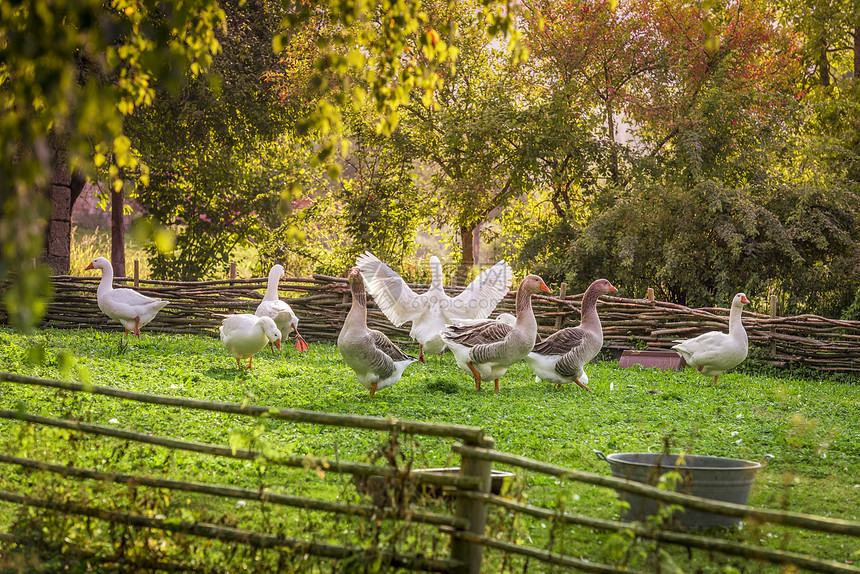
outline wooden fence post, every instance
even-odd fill
[[[236,277],[236,264],[235,262],[231,262],[230,267],[230,279],[231,281],[235,281]]]
[[[469,525],[466,532],[475,536],[485,536],[488,508],[486,502],[457,494],[456,501],[456,517],[468,520]],[[483,545],[465,541],[455,537],[452,542],[451,559],[465,563],[464,567],[460,570],[460,574],[481,574],[482,568]],[[480,492],[489,493],[491,489],[491,475],[492,461],[479,459],[464,453],[461,457],[459,476],[479,477],[481,484]],[[466,446],[480,447],[492,449],[495,443],[493,437],[484,437],[481,442],[463,440]]]
[[[652,303],[655,301],[655,297],[654,290],[653,288],[648,288],[647,291],[647,297],[648,301]]]
[[[777,313],[777,303],[778,303],[776,295],[771,295],[770,302],[770,318],[775,320]],[[776,331],[775,325],[771,330],[770,353],[772,357],[776,355],[776,341],[775,337]]]
[[[133,268],[134,286],[135,288],[139,287],[139,260],[135,259],[133,264]]]
[[[557,316],[555,324],[555,329],[556,331],[560,330],[564,322],[565,316],[564,314]],[[560,287],[559,298],[563,300],[566,296],[566,292],[567,286],[566,282],[562,282]],[[559,304],[559,311],[564,312],[566,305],[562,304]]]

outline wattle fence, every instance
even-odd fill
[[[744,311],[743,321],[758,359],[779,366],[800,364],[823,371],[860,373],[860,321],[835,320],[809,314],[785,317]],[[120,279],[114,283],[133,286],[143,294],[168,299],[170,303],[145,330],[165,332],[214,335],[224,315],[240,312],[253,312],[265,292],[266,278],[259,278],[190,282]],[[668,349],[676,339],[688,338],[709,330],[728,328],[728,310],[719,308],[692,308],[647,298],[637,299],[603,296],[598,303],[606,347]],[[310,341],[332,341],[336,338],[351,303],[347,279],[314,274],[311,278],[288,278],[280,282],[280,297],[290,304],[300,319],[300,333]],[[60,328],[122,329],[120,325],[100,312],[95,298],[99,277],[55,276],[53,280],[56,294],[41,326]],[[563,287],[558,296],[534,295],[533,304],[541,335],[545,336],[562,327],[578,325],[582,294],[566,295]],[[400,342],[409,341],[407,325],[397,329],[371,301],[368,311],[368,324]],[[512,291],[497,307],[496,312],[514,312],[514,295]],[[415,292],[426,290],[427,285],[413,284]],[[456,294],[460,289],[450,288],[449,293]]]

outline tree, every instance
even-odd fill
[[[736,0],[726,5],[704,3],[700,6],[667,0],[656,5],[655,19],[660,38],[664,65],[638,78],[625,110],[637,124],[637,135],[652,156],[663,152],[673,139],[687,129],[695,129],[695,122],[700,121],[701,103],[705,100],[713,101],[711,90],[716,89],[727,95],[738,94],[755,96],[727,100],[727,104],[748,106],[740,109],[729,108],[735,119],[765,116],[772,107],[785,107],[795,99],[795,80],[799,71],[797,48],[790,32],[779,26],[768,4],[759,0]]]
[[[108,6],[94,0],[76,2],[32,0],[19,4],[4,4],[0,10],[0,108],[5,116],[0,129],[0,199],[4,206],[0,230],[0,280],[14,278],[4,292],[4,302],[14,323],[24,328],[34,325],[44,311],[49,289],[48,268],[31,269],[29,263],[42,248],[42,233],[50,204],[30,191],[47,187],[56,163],[72,172],[82,167],[91,175],[108,160],[113,189],[124,186],[122,174],[135,174],[144,185],[149,174],[142,168],[124,131],[123,118],[153,102],[155,81],[164,82],[178,89],[190,74],[193,78],[207,67],[218,48],[215,32],[225,17],[214,0],[188,0],[179,4],[154,0],[117,0]],[[420,85],[431,91],[435,84],[432,66],[406,68],[401,64],[405,37],[415,33],[419,46],[431,56],[448,53],[446,47],[435,43],[431,30],[422,30],[425,19],[417,2],[335,1],[297,4],[283,16],[284,32],[272,41],[278,49],[295,30],[322,10],[341,31],[331,37],[336,47],[363,45],[371,50],[328,51],[319,65],[336,69],[348,89],[350,81],[345,72],[350,69],[367,80],[369,94],[385,117],[383,127],[396,125],[396,116],[389,112],[406,99],[410,87]],[[325,134],[337,132],[338,116],[325,99],[319,101],[305,126]],[[496,15],[486,0],[493,27],[503,32],[511,25],[508,17]],[[329,139],[319,152],[322,159],[330,155],[335,144]],[[51,136],[60,143],[60,154],[52,153]],[[376,22],[365,20],[369,13],[382,14]],[[341,90],[344,100],[353,97],[353,90]],[[359,44],[351,29],[361,32]]]
[[[207,66],[218,45],[213,35],[223,16],[214,0],[190,0],[180,5],[122,0],[112,3],[110,8],[95,0],[77,2],[33,0],[18,4],[4,4],[0,10],[0,105],[4,118],[0,126],[0,199],[4,206],[0,229],[0,280],[12,279],[4,292],[4,302],[13,324],[26,329],[35,324],[44,312],[49,294],[48,268],[29,264],[41,252],[43,231],[51,206],[37,190],[45,190],[57,176],[67,179],[81,167],[91,174],[108,154],[115,158],[111,172],[115,189],[122,186],[119,169],[134,169],[138,164],[122,131],[122,117],[151,102],[153,91],[150,81],[153,77],[184,76],[189,69],[194,73]]]
[[[144,111],[127,119],[126,131],[151,172],[147,181],[138,185],[137,199],[153,219],[176,230],[175,252],[165,254],[154,244],[147,246],[155,278],[202,279],[228,268],[230,255],[236,245],[262,241],[265,235],[280,224],[279,207],[289,205],[293,197],[295,167],[290,153],[280,153],[281,134],[292,128],[295,119],[289,115],[265,75],[278,61],[271,47],[284,13],[279,3],[259,0],[247,2],[225,2],[225,29],[217,34],[221,48],[208,70],[176,92],[161,85],[154,103]]]
[[[635,79],[652,72],[664,64],[660,47],[660,37],[657,32],[653,2],[646,0],[569,0],[562,2],[534,0],[529,6],[527,45],[542,63],[543,77],[548,79],[557,94],[567,94],[569,103],[578,104],[581,121],[587,121],[588,129],[596,129],[588,117],[597,109],[603,124],[603,132],[609,148],[609,171],[612,183],[621,184],[617,127],[619,115],[625,113]]]
[[[428,203],[416,184],[411,157],[401,131],[397,128],[388,139],[375,133],[373,127],[357,120],[353,124],[351,153],[345,159],[345,168],[336,197],[342,202],[345,229],[354,243],[349,251],[351,260],[367,249],[391,264],[400,266],[406,256],[412,254],[416,229],[423,207]]]
[[[556,207],[557,225],[545,217],[535,239],[566,237],[572,247],[562,260],[543,265],[568,271],[568,282],[585,287],[595,276],[614,274],[617,281],[634,292],[655,286],[663,298],[693,304],[711,304],[715,297],[731,297],[742,285],[767,285],[773,290],[792,289],[791,293],[821,292],[822,281],[802,285],[801,278],[817,265],[844,269],[854,223],[849,193],[841,193],[836,180],[817,189],[828,196],[827,207],[807,201],[814,193],[793,168],[798,156],[786,149],[786,138],[795,142],[803,128],[792,117],[800,110],[795,89],[799,61],[791,33],[780,27],[766,5],[756,0],[738,0],[725,5],[683,3],[667,0],[654,4],[630,3],[576,2],[547,7],[546,26],[538,16],[532,19],[526,39],[539,59],[550,62],[556,92],[578,97],[584,110],[604,109],[605,129],[610,126],[609,109],[633,121],[637,141],[625,149],[609,137],[610,152],[626,152],[622,163],[611,153],[609,174],[600,178],[600,161],[578,163],[579,178],[594,190],[574,218]],[[816,243],[828,245],[833,255],[822,254],[799,238],[810,233],[797,223],[809,217],[826,224]],[[798,202],[793,212],[779,199],[787,196]]]
[[[826,156],[815,140],[808,139],[806,105],[796,102],[780,106],[762,105],[775,99],[773,92],[733,91],[712,87],[704,91],[688,127],[681,129],[656,165],[647,155],[648,169],[634,170],[630,186],[618,191],[615,202],[597,211],[576,241],[568,259],[572,276],[581,281],[608,268],[621,276],[616,279],[628,292],[640,294],[652,286],[662,299],[695,306],[729,300],[735,292],[781,294],[787,312],[811,312],[837,314],[851,302],[856,280],[856,243],[860,237],[860,214],[857,188],[845,185],[844,175],[820,159]]]
[[[349,123],[350,151],[343,159],[343,171],[336,182],[326,181],[321,170],[304,172],[308,176],[302,185],[309,193],[300,203],[299,212],[288,217],[261,250],[263,257],[271,261],[291,259],[298,268],[303,268],[302,261],[310,261],[315,271],[331,275],[339,275],[354,262],[357,255],[368,250],[394,265],[402,265],[405,258],[412,254],[417,225],[427,199],[416,184],[411,157],[404,153],[405,145],[400,140],[403,136],[397,128],[389,138],[380,134],[360,116],[354,115]]]
[[[803,79],[810,87],[815,85],[827,87],[843,79],[850,71],[855,78],[860,77],[860,6],[849,0],[786,0],[780,3],[782,10],[782,18],[785,23],[799,33],[802,40],[802,50],[805,73]]]
[[[418,158],[433,171],[432,183],[442,199],[443,217],[437,222],[451,225],[458,232],[461,249],[459,278],[463,280],[474,262],[473,233],[477,226],[491,218],[494,211],[504,206],[525,188],[524,170],[518,169],[518,133],[521,128],[518,104],[527,92],[525,78],[516,74],[518,55],[506,51],[486,31],[476,13],[476,4],[458,3],[433,7],[430,17],[434,28],[449,30],[449,43],[458,46],[456,65],[439,71],[441,84],[429,102],[422,92],[413,91],[410,103],[404,107],[401,126]]]

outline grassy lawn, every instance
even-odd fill
[[[755,460],[772,453],[774,460],[757,474],[750,505],[860,521],[860,385],[851,377],[797,376],[747,368],[721,375],[719,386],[689,369],[681,372],[618,368],[616,363],[598,362],[587,367],[592,392],[535,383],[527,364],[514,364],[495,394],[491,383],[479,393],[449,355],[429,357],[427,365],[410,365],[400,383],[369,398],[332,344],[312,343],[310,352],[300,354],[288,344],[281,354],[259,353],[250,372],[240,371],[215,337],[143,333],[141,339],[122,342],[116,332],[45,330],[30,338],[0,328],[0,370],[45,377],[78,380],[142,392],[229,402],[481,426],[496,440],[496,449],[576,469],[608,475],[609,467],[592,452],[682,452]],[[357,461],[383,456],[388,435],[350,429],[327,428],[146,405],[104,397],[0,383],[1,408],[56,417],[72,416],[87,422],[200,442],[270,449],[286,456],[311,454]],[[347,477],[213,457],[0,420],[3,452],[82,467],[227,484],[337,500],[361,501]],[[126,510],[324,539],[343,544],[372,535],[413,548],[443,547],[447,543],[422,528],[394,537],[362,522],[304,511],[272,510],[270,505],[171,493],[158,489],[70,483],[51,475],[0,464],[0,490],[81,499]],[[552,539],[555,549],[585,558],[653,570],[656,556],[667,571],[676,566],[685,571],[779,571],[752,561],[697,552],[669,551],[579,526],[562,531],[539,519],[517,519],[500,510],[494,514],[492,533],[500,539],[545,547]],[[509,493],[527,502],[613,520],[619,515],[613,491],[521,471]],[[808,553],[842,563],[860,563],[860,539],[750,526],[720,535],[730,539]],[[217,555],[229,571],[262,571],[278,559],[264,554],[247,555],[170,538],[174,546],[161,548],[156,535],[129,535],[122,543],[143,553],[147,548],[164,559],[178,555],[202,567]],[[0,532],[18,531],[37,523],[94,552],[105,552],[103,537],[116,542],[116,534],[81,519],[35,517],[15,505],[0,502]],[[452,440],[419,437],[399,445],[416,467],[458,465],[458,457],[451,453]],[[542,571],[539,565],[488,552],[487,571]]]

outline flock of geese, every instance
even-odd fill
[[[551,291],[538,275],[528,275],[520,282],[516,294],[515,316],[504,312],[491,320],[490,315],[509,290],[514,272],[503,260],[482,273],[454,298],[444,292],[441,263],[436,256],[430,257],[431,281],[427,292],[416,294],[394,270],[367,251],[359,257],[347,276],[353,301],[336,342],[343,359],[372,397],[378,391],[396,383],[410,363],[426,361],[426,355],[451,351],[459,368],[472,376],[479,392],[483,381],[493,380],[496,392],[508,367],[524,359],[535,373],[535,382],[544,381],[560,387],[573,383],[590,391],[584,366],[600,352],[604,338],[596,304],[599,297],[618,290],[606,279],[598,279],[589,286],[583,295],[580,326],[562,329],[541,341],[531,302],[532,294]],[[266,292],[254,314],[244,313],[227,316],[220,327],[220,340],[242,369],[244,359],[250,369],[253,356],[267,346],[280,351],[282,339],[295,332],[295,348],[302,352],[310,348],[298,331],[299,319],[288,304],[278,298],[278,285],[286,271],[278,263],[269,272]],[[741,319],[743,305],[750,302],[742,292],[732,299],[728,333],[714,330],[671,347],[704,376],[713,377],[716,385],[720,374],[740,364],[747,357],[748,341]],[[145,296],[129,288],[113,288],[113,270],[109,260],[98,256],[86,269],[100,269],[102,276],[96,295],[100,310],[123,325],[126,333],[139,337],[140,329],[152,320],[168,301]],[[367,292],[395,327],[411,322],[410,336],[419,344],[418,358],[404,352],[383,333],[367,326]]]

